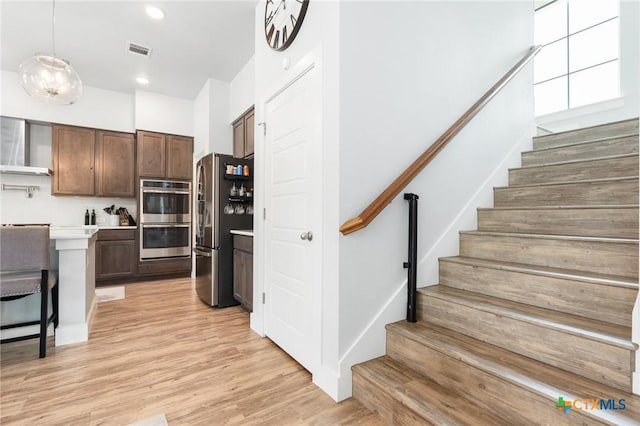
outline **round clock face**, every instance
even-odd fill
[[[279,51],[283,50],[290,46],[298,32],[301,26],[307,10],[309,0],[267,0],[265,8],[265,34],[266,40],[272,49]]]

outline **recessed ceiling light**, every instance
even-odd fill
[[[138,76],[137,78],[136,76],[136,81],[138,84],[145,85],[149,84],[149,82],[150,82],[148,78],[142,76]]]
[[[162,19],[166,16],[165,15],[164,11],[159,8],[155,6],[147,5],[145,8],[147,15],[154,19]]]

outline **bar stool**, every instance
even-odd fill
[[[1,330],[26,326],[39,325],[39,333],[0,340],[1,344],[39,337],[40,341],[39,355],[40,359],[46,356],[47,329],[50,323],[54,321],[54,330],[58,323],[58,290],[56,274],[49,270],[50,260],[49,226],[44,225],[26,225],[24,226],[6,226],[0,227],[0,301],[7,302],[23,298],[36,293],[40,293],[40,319],[36,321],[24,322],[4,325],[0,326]],[[49,290],[51,290],[53,310],[52,315],[48,317],[48,306]]]

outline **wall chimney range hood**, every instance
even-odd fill
[[[0,173],[31,175],[51,176],[52,172],[48,167],[38,167],[30,166],[29,135],[29,127],[25,120],[15,118],[0,116]]]

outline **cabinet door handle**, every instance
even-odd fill
[[[310,231],[306,232],[303,232],[300,236],[300,237],[302,240],[306,240],[311,241],[313,238],[313,233]]]

